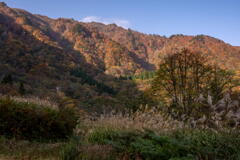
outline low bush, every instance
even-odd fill
[[[89,139],[91,143],[95,143],[103,145],[112,145],[118,152],[128,156],[131,159],[136,159],[134,158],[153,160],[157,159],[166,160],[191,160],[200,159],[204,160],[213,159],[227,159],[236,160],[240,158],[240,139],[239,132],[216,132],[209,130],[201,130],[196,129],[192,130],[182,130],[174,131],[160,135],[155,133],[151,131],[139,132],[120,131],[110,132],[107,130],[97,130],[93,132],[89,135]]]
[[[60,153],[61,153],[60,156],[62,160],[97,160],[114,160],[119,158],[118,154],[115,150],[111,145],[104,145],[92,144],[88,143],[78,136],[72,136],[74,137],[70,137],[69,142],[65,144]]]
[[[77,122],[77,117],[74,110],[68,108],[60,110],[48,107],[41,106],[35,103],[23,102],[16,101],[10,98],[0,98],[0,135],[4,135],[10,137],[20,138],[32,140],[32,139],[43,140],[53,140],[62,139],[66,138],[71,135],[75,126]]]
[[[63,160],[74,160],[78,158],[80,154],[80,150],[79,150],[81,145],[81,141],[79,137],[75,136],[74,136],[70,138],[69,141],[64,147],[61,152],[61,156]]]
[[[60,152],[65,144],[65,142],[39,142],[33,141],[12,139],[6,138],[4,136],[0,136],[0,159],[3,160],[21,160],[41,160],[45,159],[58,160],[60,159]]]

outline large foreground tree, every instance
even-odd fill
[[[153,92],[156,97],[160,97],[167,104],[169,111],[177,116],[186,115],[191,115],[198,105],[196,103],[197,98],[200,96],[208,97],[206,96],[210,95],[213,97],[213,101],[216,101],[223,97],[225,92],[231,89],[232,85],[233,74],[230,72],[222,69],[213,64],[209,63],[208,59],[203,54],[191,51],[187,49],[181,49],[165,57],[163,61],[160,65],[158,70],[157,75],[153,82],[152,87]]]

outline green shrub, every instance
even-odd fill
[[[113,160],[117,159],[118,155],[113,148],[109,145],[92,145],[85,142],[78,136],[74,136],[70,138],[69,141],[64,147],[61,151],[61,155],[60,156],[62,160],[97,160]]]
[[[106,140],[110,140],[108,139],[112,140],[112,137],[115,137],[117,133],[118,136],[118,132],[117,131],[110,128],[97,128],[99,129],[95,129],[94,132],[87,136],[87,140],[91,143],[105,144]]]
[[[66,138],[71,135],[74,127],[76,126],[77,118],[74,111],[70,109],[66,109],[58,110],[47,107],[37,105],[37,104],[25,102],[17,102],[9,98],[0,98],[0,135],[4,135],[8,137],[13,137],[27,139],[41,139],[46,140],[50,139],[53,140]]]
[[[61,152],[61,159],[64,160],[74,160],[78,159],[78,158],[80,154],[80,150],[79,150],[81,145],[81,141],[79,137],[75,136],[74,136],[70,138],[69,141],[65,146]]]
[[[24,160],[22,159],[35,160],[42,160],[44,159],[59,160],[59,155],[64,145],[64,142],[41,142],[24,140],[10,139],[3,136],[0,136],[0,158],[1,160],[5,159],[10,160],[15,160],[19,159]]]
[[[200,159],[204,160],[213,159],[228,159],[235,160],[239,159],[240,155],[240,139],[239,132],[227,132],[229,133],[221,132],[215,132],[207,130],[185,130],[173,131],[167,134],[159,135],[155,133],[150,131],[142,132],[131,132],[121,131],[109,132],[106,130],[97,130],[91,134],[90,138],[92,143],[105,144],[112,145],[118,152],[127,154],[133,159],[139,156],[143,159],[153,160],[157,159],[166,160],[191,160]]]
[[[221,159],[238,160],[240,157],[240,137],[239,130],[227,131],[217,131],[194,129],[196,130],[190,130],[173,132],[171,136],[172,137],[176,139],[178,141],[188,141],[192,154],[197,155],[199,159]]]

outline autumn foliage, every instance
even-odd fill
[[[162,102],[165,102],[165,105],[170,107],[165,107],[171,115],[175,116],[182,119],[203,114],[205,114],[200,112],[210,112],[207,110],[203,111],[204,106],[198,103],[199,97],[205,97],[212,96],[212,103],[216,103],[218,101],[223,98],[226,93],[230,93],[233,86],[235,86],[233,79],[233,75],[230,71],[224,70],[215,65],[211,64],[207,59],[197,52],[193,52],[187,49],[181,49],[165,57],[163,62],[160,64],[158,72],[156,77],[153,82],[152,87],[155,96],[161,98]]]

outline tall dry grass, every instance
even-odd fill
[[[188,128],[188,126],[182,122],[177,121],[165,116],[155,109],[153,108],[148,108],[148,106],[145,106],[136,112],[132,113],[115,112],[115,111],[104,113],[98,117],[92,118],[92,116],[90,116],[82,117],[79,121],[78,125],[76,127],[75,131],[76,135],[80,135],[87,134],[92,131],[99,128],[104,129],[122,130],[129,131],[138,131],[151,130],[157,132],[161,132],[178,129],[181,128]]]
[[[58,108],[59,104],[58,103],[48,99],[42,99],[38,97],[25,97],[13,96],[9,96],[7,97],[17,102],[22,102],[30,104],[31,103],[35,104],[39,106],[42,106],[47,107],[53,109],[58,109],[59,107]],[[6,98],[6,96],[0,94],[0,98]]]
[[[117,112],[115,111],[103,113],[102,115],[98,116],[89,116],[81,117],[77,126],[75,130],[76,134],[86,134],[97,128],[107,129],[122,130],[130,131],[137,130],[142,131],[147,130],[151,130],[155,132],[162,132],[186,128],[212,129],[217,130],[235,129],[238,129],[240,125],[240,113],[239,100],[232,100],[229,94],[226,94],[225,96],[214,104],[211,96],[205,98],[201,96],[196,100],[203,109],[204,107],[204,111],[201,116],[196,118],[192,117],[185,121],[181,121],[175,120],[168,116],[158,109],[147,106],[141,106],[139,110],[133,113],[129,112]]]

